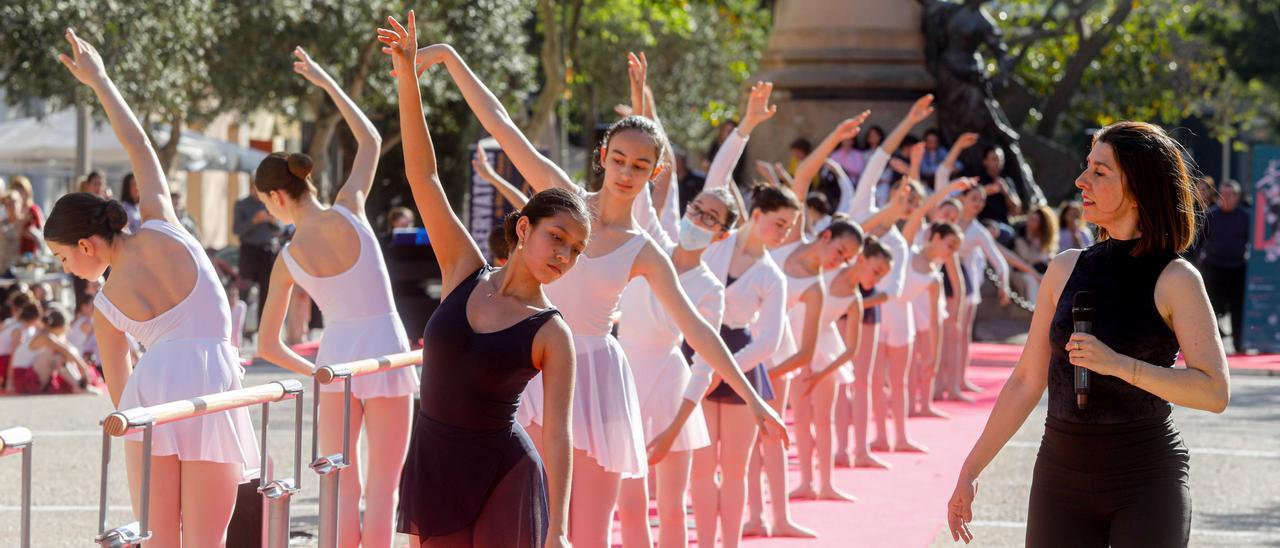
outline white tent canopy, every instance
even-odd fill
[[[74,164],[76,157],[76,116],[73,108],[54,113],[41,119],[23,118],[0,123],[0,164],[27,165]],[[174,168],[189,171],[202,171],[207,170],[252,172],[267,153],[189,131],[183,131]],[[112,129],[105,123],[94,123],[89,132],[89,145],[92,162],[95,167],[120,166],[127,170],[128,159],[123,147],[118,141]],[[157,133],[167,135],[167,126],[159,126]]]

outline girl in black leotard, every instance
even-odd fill
[[[1048,418],[1032,481],[1026,543],[1032,547],[1187,546],[1191,516],[1188,452],[1171,420],[1171,403],[1214,412],[1224,411],[1230,397],[1226,361],[1210,304],[1198,271],[1176,255],[1189,246],[1195,234],[1194,191],[1180,147],[1159,127],[1139,122],[1122,122],[1103,129],[1095,137],[1087,169],[1075,182],[1084,194],[1084,218],[1101,228],[1101,242],[1085,250],[1068,250],[1052,260],[1044,278],[1026,347],[1012,376],[1003,389],[985,429],[965,463],[947,511],[953,538],[969,541],[974,537],[968,526],[978,475],[1021,425],[1049,387]],[[1072,301],[1080,290],[1095,294],[1094,334],[1073,333]],[[1091,388],[1085,408],[1077,408],[1073,385],[1073,365],[1091,370]],[[1171,368],[1180,350],[1187,368]]]
[[[574,373],[571,331],[543,295],[542,286],[559,278],[575,264],[589,237],[589,215],[581,198],[556,189],[537,194],[503,225],[511,250],[507,265],[498,270],[486,264],[477,246],[450,208],[436,173],[434,152],[424,119],[414,65],[417,51],[414,13],[410,12],[406,29],[392,19],[393,30],[379,29],[379,39],[388,45],[399,80],[399,98],[406,174],[441,267],[443,301],[426,326],[421,402],[401,480],[398,531],[416,536],[415,546],[512,546],[524,548],[567,545],[567,514],[571,464],[569,425]],[[543,440],[546,469],[525,432],[514,420],[522,389],[541,370],[545,389]]]

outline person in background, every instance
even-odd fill
[[[260,318],[269,288],[270,274],[280,247],[281,226],[271,215],[251,184],[249,195],[235,203],[233,231],[240,240],[239,263],[238,268],[240,277],[247,283],[244,289],[257,285],[258,289],[257,309],[255,319]],[[246,339],[251,338],[252,332],[246,330],[244,334]]]
[[[187,210],[184,195],[179,191],[171,191],[170,198],[176,213],[184,228],[197,240],[201,240],[198,225],[194,219]]]
[[[683,215],[688,203],[694,199],[701,191],[705,184],[706,173],[690,169],[687,151],[673,146],[672,152],[675,158],[675,174],[678,187],[679,213]]]
[[[942,145],[941,134],[937,128],[931,128],[925,131],[923,141],[925,145],[924,155],[921,162],[921,181],[933,181],[938,169],[942,164],[949,152],[948,148]],[[952,167],[955,172],[961,171],[959,165]]]
[[[798,137],[789,144],[789,153],[786,168],[787,172],[794,174],[799,164],[812,153],[813,147],[812,143],[807,139],[803,137]],[[815,185],[817,181],[815,176]]]
[[[95,170],[90,172],[78,181],[78,191],[94,194],[104,198],[111,198],[110,188],[106,183],[105,176],[99,171]]]
[[[5,217],[0,223],[0,273],[7,273],[21,255],[19,251],[21,236],[26,226],[19,210],[20,197],[16,191],[8,191],[0,195],[0,202],[3,206],[5,213]]]
[[[44,214],[40,207],[34,203],[32,185],[26,177],[16,175],[9,183],[9,189],[17,193],[18,199],[17,215],[19,230],[19,254],[35,253],[43,249],[42,240],[39,231],[43,226],[44,220]]]
[[[1042,275],[1046,272],[1049,263],[1058,251],[1059,232],[1057,215],[1045,204],[1031,210],[1026,217],[1026,222],[1021,232],[1015,241],[1014,252]],[[1039,288],[1039,281],[1036,276],[1026,273],[1019,273],[1018,279],[1022,281],[1024,294],[1028,300],[1035,300]]]
[[[1080,201],[1071,200],[1063,203],[1059,211],[1059,244],[1058,253],[1070,249],[1084,249],[1090,247],[1095,241],[1092,233],[1083,223],[1081,219],[1083,210]]]
[[[1005,167],[1005,154],[1002,148],[993,145],[984,155],[979,178],[979,184],[985,188],[986,198],[986,204],[978,218],[982,220],[991,219],[1001,224],[1002,232],[1007,232],[1010,236],[1009,241],[1000,241],[1007,247],[1012,247],[1012,230],[1004,231],[1005,228],[1010,226],[1010,216],[1022,215],[1023,205],[1017,193],[1013,191],[1009,183],[1002,174]]]
[[[1203,243],[1200,247],[1200,267],[1208,294],[1216,315],[1230,314],[1231,335],[1234,352],[1238,354],[1243,352],[1243,326],[1247,255],[1249,247],[1249,233],[1252,211],[1241,203],[1241,186],[1237,182],[1228,180],[1221,184],[1218,190],[1219,202],[1209,208],[1206,216]]]
[[[885,132],[880,126],[874,125],[863,131],[863,143],[860,149],[862,156],[862,162],[857,176],[852,172],[847,172],[851,180],[856,181],[860,180],[861,174],[876,149],[880,147],[885,137]],[[875,203],[877,207],[884,207],[889,201],[890,187],[894,177],[892,170],[885,170],[876,183],[875,192]]]
[[[401,206],[389,208],[386,217],[386,229],[379,234],[379,243],[384,249],[391,245],[397,229],[404,229],[413,228],[416,223],[416,216],[412,210]]]
[[[831,154],[829,158],[841,166],[850,180],[856,181],[860,176],[865,164],[865,157],[861,150],[858,148],[856,135],[854,138],[847,139],[841,142]]]
[[[138,203],[140,199],[139,191],[136,182],[132,173],[126,173],[122,179],[121,188],[121,197],[120,201],[124,207],[129,219],[127,227],[130,233],[137,233],[141,225],[141,216],[139,210]]]
[[[495,230],[490,233],[488,240],[488,245],[491,257],[490,263],[496,267],[500,267],[505,266],[509,259],[510,249],[503,231]]]

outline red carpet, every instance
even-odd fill
[[[1003,345],[974,345],[975,366],[970,369],[970,378],[985,390],[973,404],[945,402],[938,405],[952,417],[948,419],[911,419],[909,428],[912,438],[930,449],[928,454],[877,453],[894,467],[890,470],[836,469],[835,485],[860,499],[855,503],[792,501],[792,513],[797,522],[818,532],[819,539],[744,539],[744,544],[763,547],[910,547],[927,546],[942,528],[946,503],[950,496],[961,464],[985,423],[999,390],[1007,379],[1020,348]],[[793,458],[790,488],[799,481]],[[620,536],[615,526],[614,545],[620,547]],[[690,540],[695,545],[691,519]],[[656,541],[656,524],[653,533]]]

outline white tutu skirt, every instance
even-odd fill
[[[621,346],[612,335],[598,336],[575,336],[576,374],[572,413],[572,435],[574,447],[588,453],[606,471],[620,474],[625,478],[643,477],[647,472],[647,458],[640,409],[634,380]],[[543,391],[542,378],[539,374],[530,381],[523,393],[516,419],[523,425],[543,423]]]
[[[642,424],[646,445],[650,443],[672,423],[684,401],[684,392],[692,375],[689,366],[678,348],[671,348],[668,353],[647,345],[632,343],[623,345],[635,382],[640,404]],[[680,431],[671,447],[671,451],[689,451],[711,445],[703,413],[696,408]]]
[[[395,314],[363,318],[334,320],[326,318],[326,325],[316,359],[317,366],[332,365],[404,352],[410,349],[407,336],[402,324]],[[419,383],[419,375],[416,367],[404,367],[398,369],[351,378],[352,396],[362,400],[374,398],[406,396],[417,392]],[[321,392],[343,392],[345,382],[339,381],[320,386]]]
[[[224,339],[180,339],[160,343],[148,349],[135,366],[122,393],[119,409],[152,406],[172,401],[188,399],[241,388],[242,369],[239,363],[238,351]],[[203,461],[243,464],[245,481],[258,475],[260,451],[248,408],[239,408],[157,426],[153,432],[153,456],[176,455],[180,461]],[[142,433],[126,436],[129,441],[142,441]]]
[[[842,337],[833,323],[820,331],[811,368],[814,373],[819,372],[826,367],[837,357],[847,350]],[[839,384],[848,384],[854,382],[852,360],[840,366],[836,373]]]

